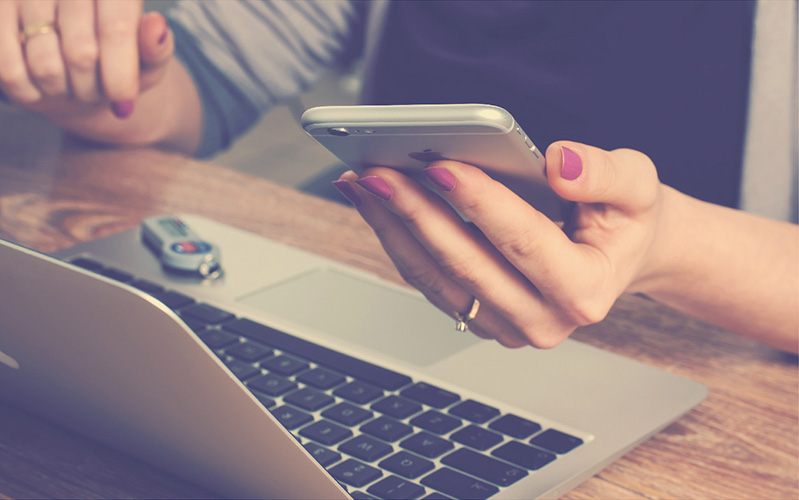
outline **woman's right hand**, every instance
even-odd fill
[[[450,160],[435,162],[423,171],[440,193],[460,214],[428,189],[394,169],[375,167],[364,170],[360,178],[353,172],[346,173],[335,185],[349,193],[362,216],[373,228],[402,276],[440,309],[458,319],[470,316],[475,298],[481,306],[469,326],[474,333],[508,347],[534,346],[547,349],[560,343],[578,327],[601,321],[622,293],[645,290],[642,282],[660,270],[659,245],[664,218],[665,188],[660,184],[654,165],[645,155],[631,150],[606,151],[563,140],[547,148],[548,183],[562,198],[576,203],[572,215],[563,229],[506,187],[476,167]],[[466,224],[460,213],[472,222]]]
[[[468,328],[481,338],[494,339],[508,347],[534,346],[544,348],[556,346],[578,327],[602,320],[623,293],[644,293],[665,304],[730,330],[793,353],[799,352],[799,226],[700,201],[660,183],[653,162],[642,153],[624,149],[607,151],[574,142],[558,141],[547,149],[547,179],[556,194],[577,204],[563,229],[476,167],[449,160],[435,162],[422,171],[449,204],[398,170],[380,167],[345,173],[335,185],[350,199],[375,232],[402,276],[440,309],[457,319],[460,326],[473,319]]]
[[[172,59],[174,44],[164,17],[159,12],[144,13],[142,0],[1,0],[0,5],[0,89],[13,103],[63,121],[70,115],[83,120],[89,115],[111,112],[118,120],[130,117],[140,92],[161,80],[167,62]]]

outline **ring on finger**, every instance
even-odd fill
[[[473,300],[470,310],[467,314],[463,315],[456,311],[454,314],[456,321],[455,329],[460,332],[465,332],[468,328],[468,323],[475,318],[480,306],[479,300],[475,297]]]
[[[33,24],[23,27],[19,34],[20,43],[24,45],[32,38],[41,35],[52,33],[57,34],[57,29],[54,22],[43,22]]]

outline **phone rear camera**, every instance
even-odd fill
[[[342,137],[350,135],[350,133],[348,129],[341,127],[337,127],[333,128],[328,128],[327,131],[330,135],[338,136]]]

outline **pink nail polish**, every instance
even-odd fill
[[[368,176],[356,181],[356,183],[370,193],[383,200],[386,201],[390,200],[393,194],[393,191],[391,187],[386,181],[379,177],[375,176]]]
[[[561,178],[568,180],[575,180],[582,174],[582,162],[580,156],[570,149],[564,146],[562,149],[562,161]]]
[[[127,101],[115,101],[111,103],[111,110],[114,115],[118,118],[123,119],[127,118],[131,115],[133,111],[134,103],[131,99]]]
[[[362,204],[362,200],[360,196],[351,185],[348,181],[334,181],[333,184],[342,194],[346,198],[356,207],[360,206]]]
[[[451,191],[454,189],[456,182],[454,175],[448,170],[442,167],[432,167],[422,170],[423,174],[436,186],[445,191]]]

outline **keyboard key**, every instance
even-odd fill
[[[374,400],[383,395],[383,391],[377,387],[367,383],[358,381],[354,381],[336,389],[334,392],[335,395],[358,404],[365,404]]]
[[[281,355],[266,360],[261,363],[262,367],[282,375],[290,376],[305,370],[309,367],[308,363],[285,355]]]
[[[261,373],[259,369],[250,364],[230,358],[222,360],[227,367],[239,380],[244,381],[252,377]]]
[[[564,454],[579,446],[583,443],[582,439],[573,436],[553,429],[548,429],[533,438],[529,443],[536,446],[558,454]]]
[[[384,500],[413,500],[422,496],[425,492],[424,488],[416,484],[400,478],[396,476],[389,476],[370,486],[366,491],[375,495]]]
[[[329,471],[332,476],[342,482],[351,486],[360,487],[365,485],[381,477],[382,471],[353,459],[349,459],[344,462],[333,467]]]
[[[489,428],[493,429],[518,439],[524,439],[541,430],[541,426],[539,424],[512,414],[508,414],[501,417],[489,424]]]
[[[270,396],[275,397],[279,396],[297,388],[297,384],[283,377],[269,373],[250,380],[245,384],[250,388],[262,392]]]
[[[393,452],[392,446],[371,437],[364,435],[360,435],[339,445],[338,450],[365,461],[370,462],[381,458]]]
[[[369,434],[385,441],[392,442],[396,441],[412,433],[413,431],[412,427],[398,421],[385,417],[379,417],[363,425],[360,429],[363,432]]]
[[[406,439],[400,443],[401,447],[428,458],[435,458],[450,450],[454,447],[453,443],[448,440],[433,435],[425,432],[420,432]]]
[[[151,295],[164,292],[164,287],[160,285],[146,280],[140,279],[136,279],[130,284],[140,290]]]
[[[433,462],[404,451],[400,451],[379,463],[380,467],[410,479],[415,479],[432,470],[435,466]]]
[[[103,270],[104,266],[99,262],[89,258],[83,257],[78,257],[70,261],[72,264],[92,272],[99,273]]]
[[[318,389],[326,390],[334,387],[346,381],[346,378],[342,375],[323,368],[316,368],[298,376],[297,381],[310,385]]]
[[[372,418],[373,414],[365,409],[344,402],[337,405],[326,410],[322,413],[322,416],[348,426],[354,426],[368,419]]]
[[[442,463],[469,474],[499,486],[508,486],[528,475],[527,471],[507,463],[476,452],[466,448],[461,448],[443,458]]]
[[[414,418],[409,422],[413,425],[438,434],[445,434],[460,426],[462,422],[454,417],[432,410],[428,410],[428,411]]]
[[[274,400],[270,398],[265,395],[256,391],[252,393],[256,399],[258,399],[265,408],[270,409],[276,404]]]
[[[336,371],[359,379],[366,380],[386,390],[397,390],[411,383],[410,377],[398,373],[307,341],[287,334],[247,319],[238,319],[226,324],[225,327],[238,334],[261,342],[319,364]]]
[[[316,411],[332,404],[335,402],[335,398],[314,389],[306,387],[284,397],[284,401],[295,405],[307,411]]]
[[[252,363],[264,358],[272,354],[273,350],[265,345],[250,341],[244,341],[226,350],[226,354],[227,354],[247,363]]]
[[[127,283],[131,282],[133,279],[133,275],[127,272],[118,269],[112,268],[106,268],[100,273],[103,275],[118,282]]]
[[[422,498],[424,499],[421,500],[454,500],[449,497],[441,494],[437,492],[433,492],[428,495]]]
[[[349,492],[349,493],[353,500],[380,500],[375,497],[371,495],[369,495],[363,492],[359,491],[355,491]]]
[[[286,405],[271,410],[272,415],[285,427],[289,430],[293,430],[312,421],[314,417],[296,408]]]
[[[190,297],[174,291],[169,290],[162,293],[159,293],[152,295],[158,300],[164,304],[164,305],[173,310],[177,310],[195,303],[194,299]]]
[[[484,451],[502,442],[503,438],[500,434],[494,432],[475,425],[470,425],[454,433],[450,437],[452,440],[478,450]]]
[[[458,401],[461,398],[456,394],[429,384],[420,382],[400,392],[403,396],[435,408],[442,409]]]
[[[223,322],[234,318],[233,314],[209,305],[208,304],[198,303],[181,311],[181,316],[182,316],[213,325],[217,325]]]
[[[210,325],[203,322],[197,321],[190,318],[183,317],[182,320],[191,330],[197,333],[207,330],[211,329],[216,330],[215,328],[210,328]],[[238,341],[238,337],[234,335],[234,336]]]
[[[511,441],[504,444],[491,452],[492,455],[512,463],[530,470],[537,470],[556,459],[556,456],[540,449],[515,441]]]
[[[484,500],[495,494],[500,490],[497,487],[448,468],[441,468],[430,474],[421,480],[421,484],[440,491],[455,498],[464,499]]]
[[[371,407],[372,409],[397,419],[403,419],[422,410],[422,406],[407,399],[395,395],[391,395],[375,403]]]
[[[465,419],[475,423],[484,423],[494,418],[500,414],[499,410],[495,408],[478,402],[473,400],[467,400],[460,403],[449,410],[449,413]]]
[[[304,446],[309,453],[324,467],[327,467],[340,460],[342,456],[339,453],[309,441]]]
[[[198,333],[199,338],[211,349],[220,349],[238,342],[238,337],[227,332],[215,329],[209,329]]]
[[[352,436],[352,431],[348,429],[328,421],[320,420],[300,430],[300,435],[308,438],[328,446],[336,444]]]

